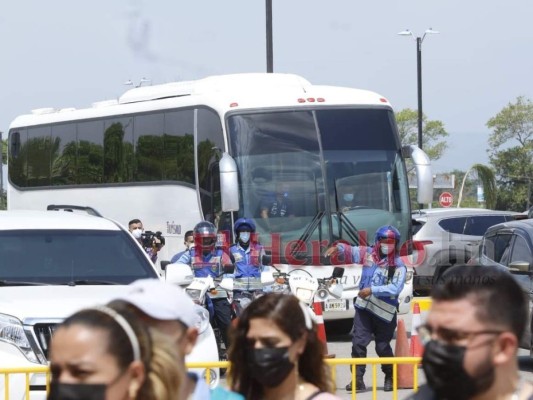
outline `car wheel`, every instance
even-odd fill
[[[434,284],[440,282],[443,275],[446,271],[454,265],[454,264],[451,263],[449,264],[439,266],[435,274],[435,280]]]

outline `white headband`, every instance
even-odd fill
[[[103,313],[109,316],[120,325],[120,326],[127,335],[132,347],[134,361],[141,361],[141,356],[140,345],[137,336],[128,321],[124,317],[114,310],[106,306],[98,306],[88,309],[90,310],[92,309]]]
[[[312,318],[310,309],[308,308],[306,304],[305,304],[301,301],[299,301],[300,309],[301,307],[304,316],[305,322],[305,326],[307,330],[312,330],[313,325],[312,324]]]

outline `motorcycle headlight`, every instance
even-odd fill
[[[186,292],[189,296],[194,302],[199,303],[201,292],[201,290],[197,289],[186,289]]]
[[[312,302],[312,298],[314,291],[308,289],[302,288],[297,288],[296,291],[295,296],[300,300],[304,302],[309,304]]]
[[[195,328],[196,327],[197,329],[199,334],[202,334],[208,327],[210,322],[209,321],[209,315],[208,311],[204,308],[199,306],[195,306],[195,310],[198,316],[196,324]]]
[[[2,341],[13,345],[18,348],[29,361],[35,363],[40,363],[26,336],[21,322],[16,318],[8,315],[0,314],[0,341]]]

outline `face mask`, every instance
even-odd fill
[[[48,400],[105,400],[106,396],[106,384],[75,384],[55,383],[51,383],[49,397],[48,395]]]
[[[426,378],[431,388],[435,391],[439,398],[459,400],[468,399],[478,394],[485,392],[493,383],[495,378],[493,366],[488,363],[484,363],[486,370],[479,372],[477,377],[472,377],[464,370],[464,358],[467,347],[443,344],[435,340],[431,340],[425,345],[422,364]]]
[[[250,232],[240,232],[239,235],[239,240],[243,243],[248,243],[250,239]]]
[[[251,349],[248,353],[248,365],[250,369],[252,377],[262,385],[269,387],[275,387],[282,383],[293,369],[295,365],[289,359],[288,347],[282,347],[280,348],[271,348]]]
[[[354,198],[354,194],[350,193],[349,194],[345,194],[343,195],[343,199],[348,202],[351,202]]]
[[[132,230],[132,236],[133,234],[134,238],[139,239],[141,238],[143,230],[139,228]]]
[[[389,244],[380,244],[380,249],[383,255],[384,253],[384,255],[388,254],[394,250],[394,246]]]

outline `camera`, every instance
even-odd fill
[[[144,231],[141,236],[141,240],[143,247],[148,248],[157,248],[158,250],[163,246],[165,245],[165,239],[162,235],[161,231],[154,232],[150,231]],[[159,243],[155,242],[157,238],[161,242]]]

